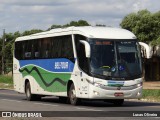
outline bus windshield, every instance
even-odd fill
[[[140,77],[142,72],[141,63],[141,58],[139,46],[137,41],[135,40],[113,40],[95,39],[90,39],[89,41],[91,48],[91,53],[90,66],[91,74],[92,74],[97,77],[108,79],[134,79]]]

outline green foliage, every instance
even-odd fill
[[[96,26],[102,27],[106,27],[106,25],[102,24],[96,24]]]
[[[158,39],[159,41],[160,33],[160,11],[156,13],[152,13],[147,10],[142,10],[136,13],[132,13],[128,15],[122,20],[121,24],[120,24],[122,28],[127,29],[131,31],[136,35],[139,40],[144,42],[149,43],[153,41],[154,41],[154,45],[155,43],[159,44]]]
[[[12,76],[0,75],[0,83],[4,83],[13,84],[13,80]]]
[[[54,29],[57,28],[61,28],[73,26],[90,26],[88,22],[84,20],[80,20],[78,21],[71,21],[70,23],[63,25],[52,25],[48,30]]]
[[[61,28],[63,26],[59,25],[52,25],[48,30],[52,29]]]
[[[151,45],[153,45],[151,46],[160,45],[160,37],[156,40],[151,41]]]
[[[158,89],[144,89],[143,92],[143,96],[142,97],[143,99],[147,99],[149,101],[155,101],[153,102],[157,101],[155,102],[160,102],[160,90]]]
[[[143,98],[152,97],[150,96],[155,97],[156,97],[160,96],[160,90],[154,89],[149,90],[151,89],[144,89],[143,92]]]
[[[75,26],[89,26],[88,22],[83,20],[78,20],[80,21],[72,21],[68,24],[64,25],[64,27]]]
[[[0,54],[0,58],[1,58],[3,54],[4,57],[5,69],[6,72],[10,72],[8,71],[12,69],[8,68],[5,67],[9,65],[7,64],[12,64],[13,54],[13,49],[14,45],[13,44],[16,38],[21,36],[28,35],[40,32],[42,32],[42,30],[35,29],[28,31],[24,31],[22,34],[18,31],[14,33],[5,33],[5,35],[0,38],[0,50],[1,48]],[[5,45],[3,49],[2,51],[2,42],[4,38],[5,36]],[[0,60],[0,65],[1,63],[1,59]]]
[[[135,13],[130,13],[132,14],[127,15],[123,20],[120,25],[122,26],[120,27],[127,29],[131,31],[133,31],[133,29],[136,25],[136,20],[137,22],[138,18]]]
[[[22,35],[23,36],[29,35],[41,32],[43,32],[43,30],[37,29],[31,29],[33,30],[28,30],[23,32]]]

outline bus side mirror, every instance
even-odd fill
[[[143,57],[147,58],[148,59],[152,57],[152,51],[150,46],[143,42],[139,42],[139,45],[143,47],[145,51],[145,55]],[[141,50],[142,52],[142,49]]]
[[[91,54],[91,49],[89,43],[83,40],[80,40],[80,44],[81,42],[85,47],[85,53],[87,58],[90,58]]]

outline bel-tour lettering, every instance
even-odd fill
[[[68,62],[55,62],[55,69],[68,69]]]

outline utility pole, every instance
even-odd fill
[[[4,52],[5,48],[5,29],[3,29],[3,33],[2,44],[2,76],[4,73],[4,63],[5,51]]]

